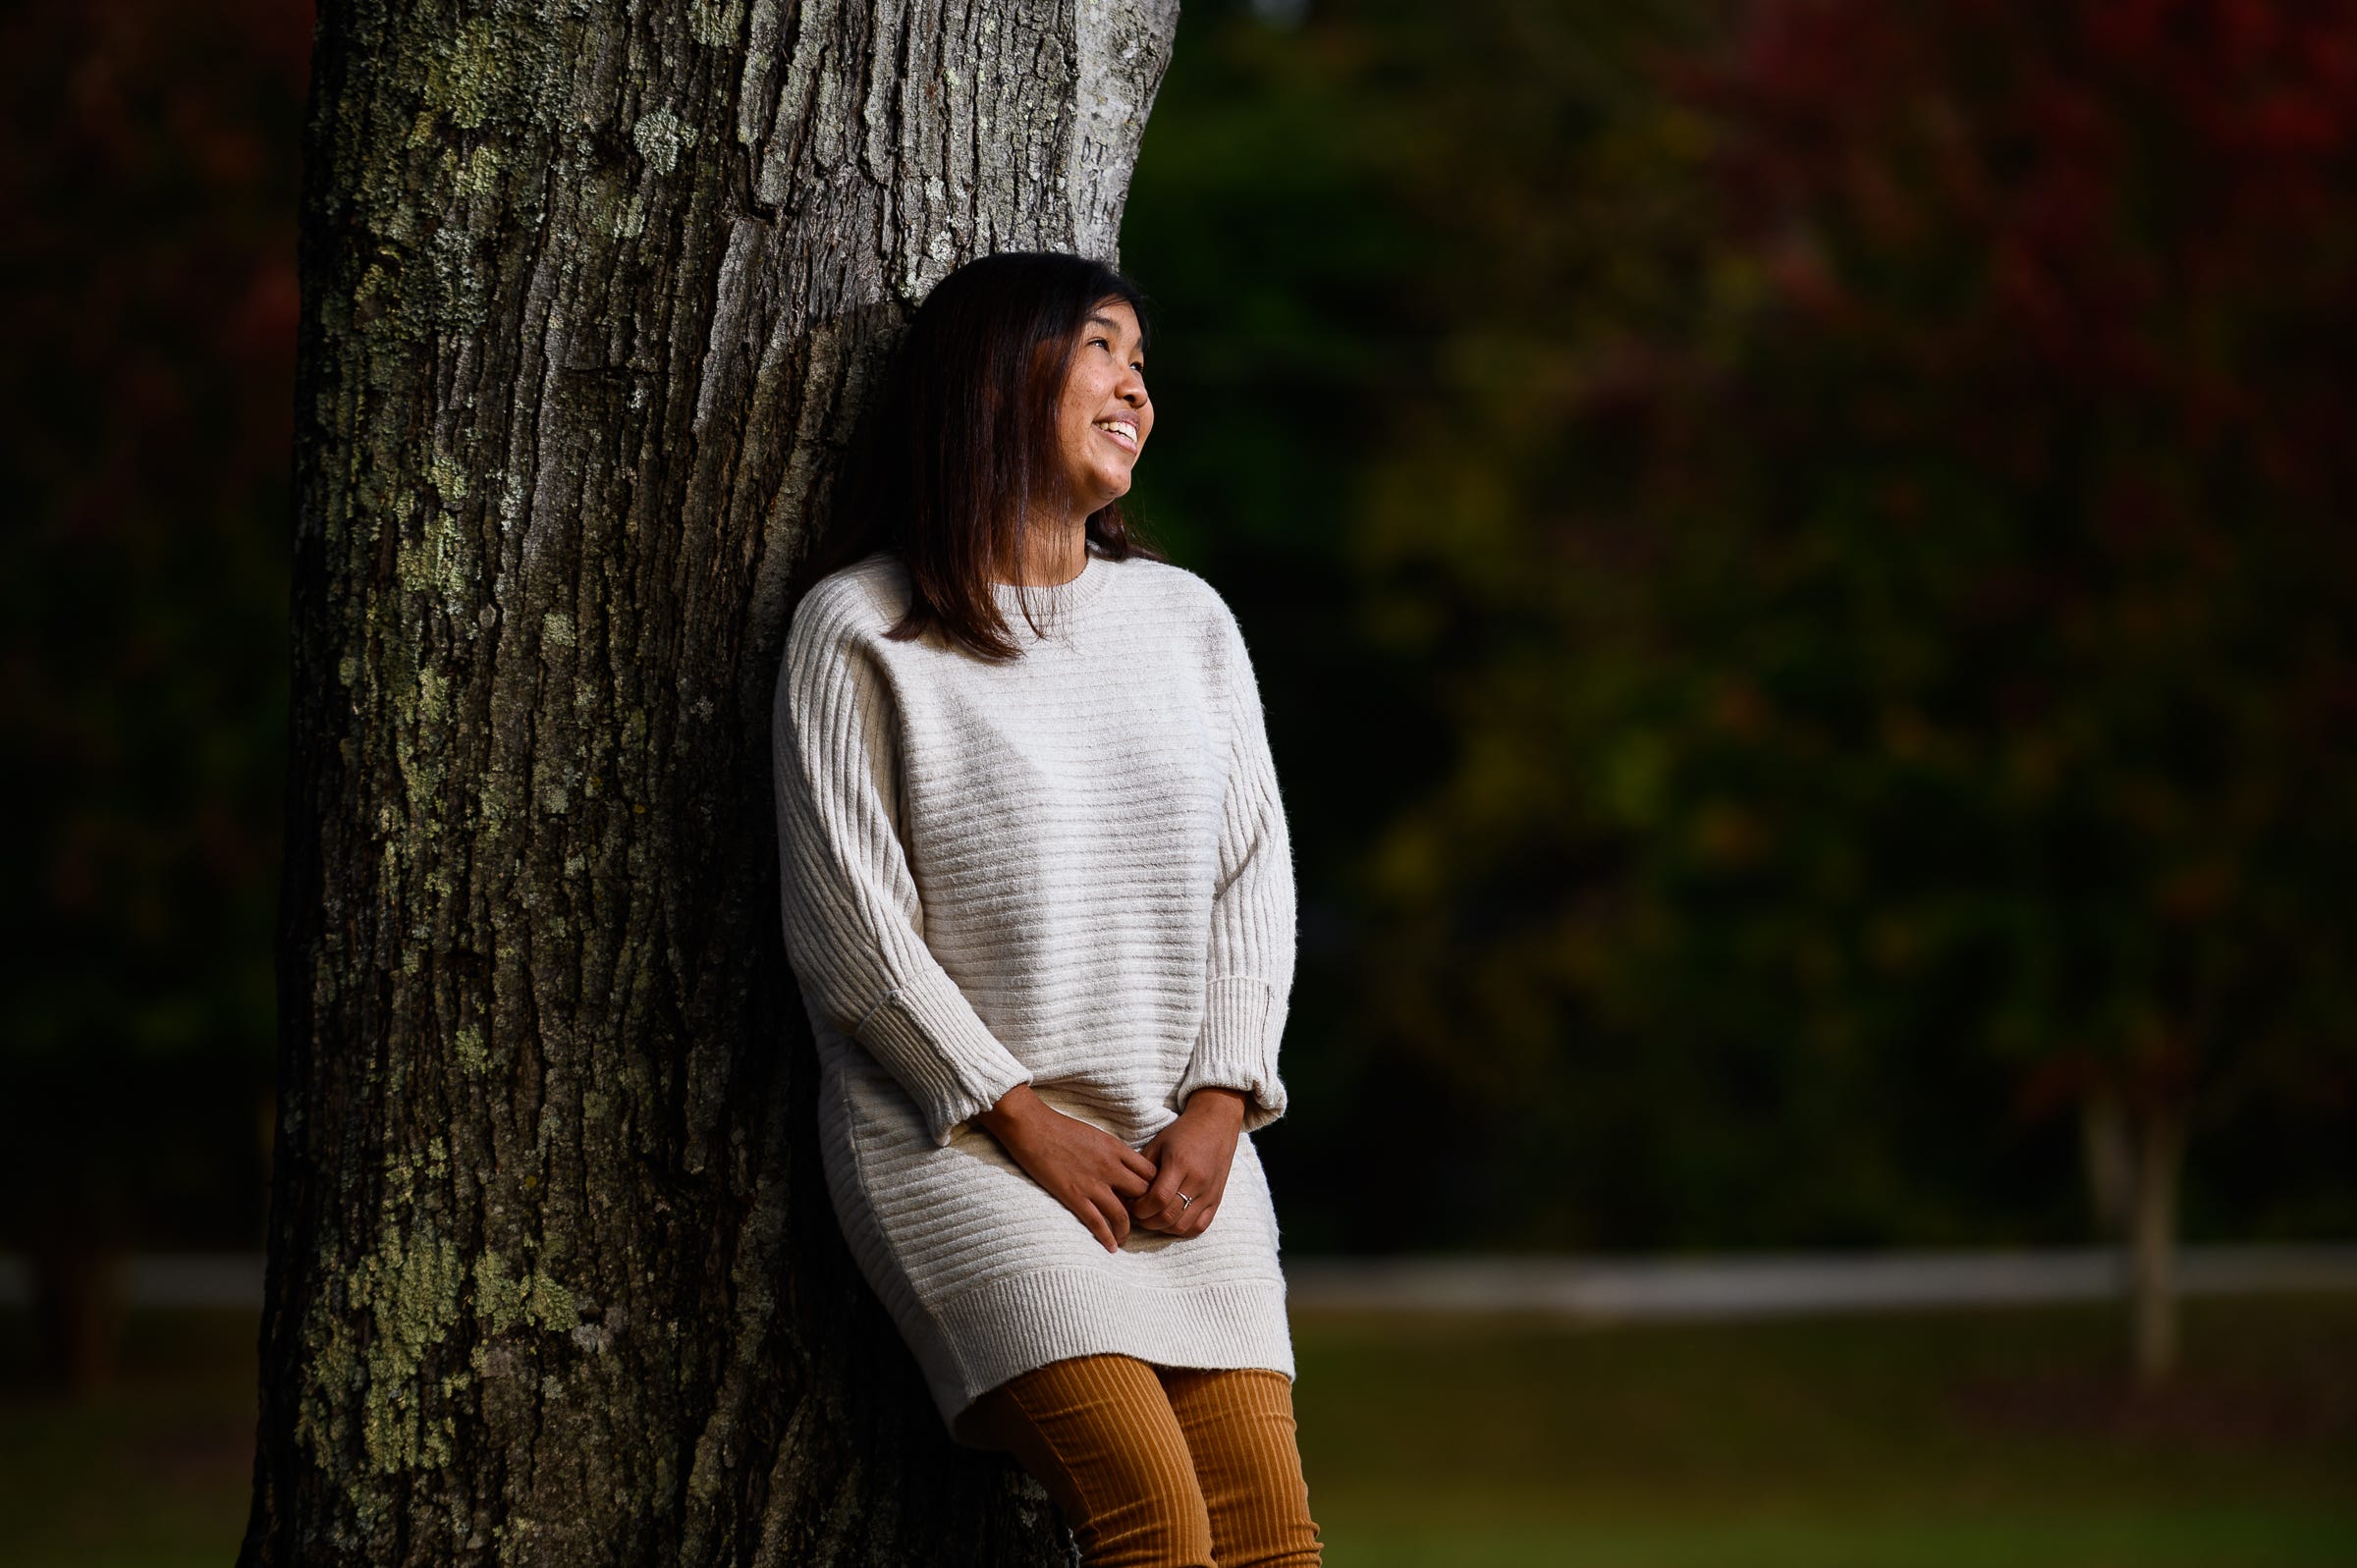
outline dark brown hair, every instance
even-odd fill
[[[795,599],[822,577],[878,550],[891,550],[906,566],[912,593],[906,613],[887,635],[905,641],[936,625],[988,660],[1011,660],[1020,653],[991,587],[1002,563],[1025,561],[1026,502],[1057,490],[1062,460],[1056,421],[1059,401],[1088,313],[1110,298],[1126,302],[1137,313],[1142,341],[1150,334],[1144,294],[1125,274],[1096,259],[1061,252],[1010,251],[981,256],[944,277],[918,308],[850,450],[826,533],[793,574]],[[1146,539],[1117,498],[1086,517],[1086,549],[1105,559],[1168,559]]]

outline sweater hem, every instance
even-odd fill
[[[1178,1286],[1126,1280],[1092,1267],[1037,1270],[986,1283],[932,1305],[928,1314],[940,1331],[919,1351],[929,1389],[954,1440],[961,1446],[982,1448],[959,1430],[959,1419],[986,1392],[1015,1377],[1064,1358],[1100,1353],[1125,1354],[1162,1366],[1203,1369],[1262,1368],[1295,1376],[1283,1275]],[[961,1359],[952,1347],[967,1347]]]

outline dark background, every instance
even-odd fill
[[[2107,1234],[2083,1158],[2097,1118],[2154,1103],[2191,1117],[2182,1223],[2196,1239],[2325,1238],[2357,1233],[2352,1030],[2351,464],[2357,27],[2340,5],[1360,4],[1189,6],[1135,177],[1123,258],[1154,298],[1158,437],[1133,498],[1151,529],[1237,606],[1261,666],[1303,883],[1302,963],[1284,1060],[1295,1109],[1264,1142],[1300,1252],[2081,1242]],[[6,153],[8,617],[0,688],[20,830],[5,836],[8,988],[0,1027],[0,1247],[36,1251],[258,1247],[271,1084],[270,946],[283,756],[294,212],[309,7],[238,1],[14,10]]]
[[[1156,436],[1131,500],[1156,536],[1237,608],[1259,668],[1301,877],[1301,960],[1283,1058],[1292,1110],[1258,1140],[1285,1214],[1288,1260],[1400,1252],[1678,1255],[2075,1245],[2118,1238],[2126,1154],[2155,1129],[2185,1129],[2181,1233],[2219,1244],[2357,1238],[2357,4],[2349,0],[1188,0],[1133,182],[1121,258],[1153,297]],[[101,0],[0,12],[5,546],[0,708],[13,831],[0,834],[0,1538],[43,1564],[221,1562],[238,1536],[253,1446],[251,1305],[107,1306],[110,1258],[260,1251],[272,1117],[272,951],[285,755],[295,198],[312,8],[299,0]],[[2189,1301],[2183,1363],[2166,1391],[2130,1396],[2115,1306],[1638,1327],[1295,1311],[1303,1456],[1337,1560],[1357,1565],[2327,1564],[2357,1552],[2357,1297]],[[60,1324],[22,1307],[59,1289],[79,1307]]]

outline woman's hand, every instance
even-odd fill
[[[1131,1229],[1127,1201],[1146,1193],[1157,1171],[1153,1160],[1110,1133],[1053,1108],[1026,1084],[1018,1084],[994,1107],[974,1117],[1040,1185],[1076,1216],[1109,1251],[1117,1251]]]
[[[1247,1097],[1242,1091],[1207,1085],[1192,1092],[1178,1117],[1146,1143],[1138,1153],[1155,1162],[1155,1175],[1144,1194],[1129,1205],[1129,1214],[1140,1227],[1183,1237],[1198,1235],[1210,1225],[1224,1194],[1241,1130]],[[1193,1201],[1181,1202],[1182,1193]]]

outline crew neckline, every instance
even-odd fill
[[[1026,603],[1040,612],[1040,620],[1079,608],[1096,598],[1112,575],[1112,564],[1098,555],[1092,545],[1084,550],[1083,570],[1062,583],[1021,585],[993,581],[990,585],[996,600],[1011,622],[1020,622]]]

